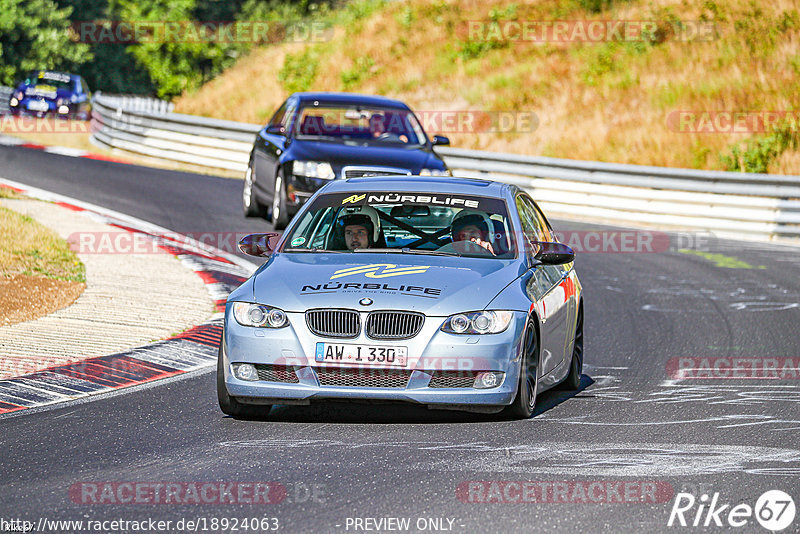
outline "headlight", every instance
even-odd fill
[[[457,334],[481,334],[500,333],[507,329],[513,317],[513,312],[509,311],[478,311],[458,314],[448,317],[442,325],[441,330],[445,332]]]
[[[293,164],[293,174],[300,176],[331,180],[335,178],[335,176],[331,166],[328,162],[304,161],[295,161]]]
[[[24,96],[24,93],[21,91],[17,91],[13,96],[18,100],[22,100]]]
[[[432,169],[424,168],[419,171],[419,176],[452,176],[451,170]]]
[[[259,304],[242,302],[233,302],[233,313],[235,318],[238,323],[244,326],[271,328],[281,328],[289,324],[287,314],[282,310]]]
[[[69,107],[65,105],[60,105],[58,108],[58,113],[61,114],[68,114],[69,112]]]
[[[18,99],[14,97],[12,97],[9,102],[9,106],[14,107],[16,107],[19,103]]]

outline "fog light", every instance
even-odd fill
[[[502,384],[504,377],[504,373],[500,372],[488,372],[481,372],[476,377],[473,388],[486,389],[498,387]]]
[[[65,105],[62,105],[58,107],[58,113],[61,114],[68,114],[69,112],[69,107]]]
[[[241,380],[250,381],[258,381],[258,376],[255,367],[251,364],[243,363],[235,364],[234,369],[234,373],[237,378]]]

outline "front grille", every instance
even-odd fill
[[[417,335],[421,329],[424,321],[424,315],[419,313],[410,312],[388,311],[376,311],[369,314],[366,321],[366,332],[367,336],[373,339],[406,339],[411,338]]]
[[[259,380],[272,382],[295,383],[299,383],[299,380],[292,366],[261,364],[255,364],[255,366]]]
[[[479,373],[476,371],[443,371],[434,371],[428,386],[430,388],[472,388],[476,377]]]
[[[411,175],[410,171],[404,169],[388,167],[344,167],[343,172],[344,178],[351,178],[367,176],[400,176]]]
[[[409,380],[412,371],[405,370],[383,369],[353,368],[315,368],[321,386],[358,387],[381,388],[405,388]]]
[[[307,325],[311,331],[318,336],[340,338],[352,338],[357,337],[360,331],[360,319],[359,314],[355,310],[337,309],[321,309],[317,310],[308,310],[305,314]]]

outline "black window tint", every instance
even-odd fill
[[[516,201],[516,202],[524,232],[530,241],[544,241],[544,234],[536,215],[532,203],[522,195],[518,195]]]
[[[276,126],[281,124],[286,114],[287,106],[288,101],[283,103],[270,120],[267,126]]]

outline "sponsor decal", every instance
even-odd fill
[[[442,289],[438,288],[408,285],[397,285],[393,287],[391,284],[350,282],[345,283],[328,281],[327,283],[303,284],[300,294],[310,294],[342,292],[354,292],[373,291],[381,293],[400,293],[429,298],[438,298],[441,294]],[[336,270],[329,280],[333,280],[344,277],[358,275],[363,275],[368,278],[378,279],[391,277],[425,273],[431,266],[411,266],[399,267],[394,264],[370,264]]]
[[[442,289],[429,287],[405,285],[400,285],[391,288],[390,284],[370,283],[351,283],[329,282],[324,284],[307,284],[302,286],[301,294],[310,294],[344,292],[354,292],[373,291],[381,293],[400,293],[429,298],[437,298],[441,295]]]
[[[68,74],[56,72],[48,71],[40,71],[38,76],[40,79],[51,80],[67,83],[70,81],[70,77]]]
[[[366,196],[366,194],[359,195],[355,194],[345,198],[342,202],[342,204],[352,203],[356,203],[362,201]]]
[[[332,280],[338,278],[360,274],[364,274],[367,278],[382,278],[414,274],[421,274],[426,272],[431,266],[414,266],[398,267],[396,264],[372,264],[343,269],[338,270],[329,278]]]
[[[479,201],[456,197],[444,197],[436,195],[425,195],[413,194],[405,195],[388,193],[390,194],[381,194],[369,195],[367,203],[371,204],[376,203],[400,203],[423,204],[458,206],[477,209],[479,206]]]
[[[481,203],[477,200],[460,197],[425,194],[375,193],[377,194],[365,194],[354,194],[347,197],[342,200],[342,205],[347,204],[358,204],[362,203],[371,204],[420,204],[446,206],[460,207],[478,209]]]

